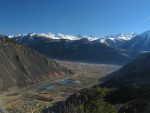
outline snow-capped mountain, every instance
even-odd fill
[[[134,33],[120,33],[116,35],[109,35],[105,37],[100,39],[100,40],[101,43],[105,43],[106,44],[114,47],[118,47],[127,41],[131,40],[132,38],[136,36],[136,34]]]
[[[59,33],[58,34],[50,33],[47,34],[43,33],[29,33],[27,34],[22,34],[14,36],[10,36],[8,37],[13,38],[15,37],[18,42],[24,42],[25,44],[25,42],[29,43],[27,42],[40,41],[59,41],[63,39],[65,40],[72,41],[84,39],[86,39],[91,42],[96,43],[96,44],[101,43],[111,46],[117,47],[127,41],[132,39],[135,35],[135,33],[122,33],[115,35],[111,35],[103,37],[84,35],[67,35]]]
[[[120,34],[105,36],[108,38],[114,40],[116,39],[121,40],[130,40],[135,36],[137,35],[134,33],[118,33]]]
[[[26,34],[21,34],[13,36],[8,36],[11,38],[15,38],[21,41],[24,41],[26,38],[26,41],[36,41],[38,39],[42,40],[40,41],[45,40],[58,40],[62,39],[71,40],[79,40],[80,38],[76,36],[72,35],[65,35],[60,33],[56,34],[50,33],[47,34],[43,33],[30,33]]]
[[[122,45],[119,47],[125,49],[132,51],[136,51],[141,52],[150,51],[150,31],[147,31],[143,33],[139,35],[138,35],[130,40],[126,42]]]

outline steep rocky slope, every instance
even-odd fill
[[[54,77],[63,75],[69,73],[69,70],[63,67],[54,61],[52,60],[47,59],[46,57],[32,50],[14,42],[10,39],[4,36],[1,36],[0,39],[0,90],[7,90],[13,88],[17,88],[29,86],[49,79]]]
[[[106,100],[110,102],[110,103],[119,107],[119,113],[149,113],[150,111],[150,70],[150,53],[144,53],[131,62],[126,65],[122,68],[116,72],[110,75],[111,79],[110,79],[103,84],[105,87],[114,88],[117,90],[112,91],[109,95],[108,94]]]

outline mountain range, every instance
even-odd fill
[[[50,40],[50,39],[54,41],[58,41],[63,39],[66,40],[71,40],[71,41],[75,40],[88,39],[86,40],[91,41],[99,43],[104,43],[108,45],[117,47],[123,43],[130,40],[137,35],[135,34],[137,33],[120,33],[115,35],[99,36],[82,35],[67,35],[59,33],[58,34],[50,33],[47,34],[43,33],[30,33],[26,34],[21,34],[13,36],[12,35],[8,37],[13,38],[15,38],[13,37],[20,38],[16,40],[20,42],[27,43],[32,41],[36,41],[36,38],[34,37],[42,37],[38,40],[43,40],[45,39]]]
[[[124,63],[130,61],[141,53],[145,52],[150,51],[150,31],[146,31],[146,32],[139,34],[139,35],[135,33],[122,33],[114,35],[100,36],[77,35],[68,35],[57,33],[59,34],[47,33],[49,34],[39,33],[40,34],[32,33],[24,34],[13,36],[8,36],[18,42],[27,46],[51,58],[57,58],[61,59],[72,60],[94,62],[120,62]]]
[[[10,38],[12,38],[16,41],[27,46],[28,47],[33,49],[51,58],[80,61],[87,62],[107,63],[125,63],[131,60],[132,58],[127,52],[116,47],[118,46],[126,41],[131,39],[135,34],[134,33],[130,34],[121,34],[109,36],[110,37],[106,36],[106,38],[101,38],[92,36],[72,35],[54,34],[50,33],[48,34],[44,34],[28,33],[30,34],[26,34],[14,36],[10,36]]]

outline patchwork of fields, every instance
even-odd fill
[[[60,61],[58,60],[56,61],[68,68],[71,69],[74,74],[69,76],[65,76],[53,79],[54,80],[49,80],[45,82],[38,84],[35,85],[28,88],[17,90],[13,92],[4,92],[2,93],[0,98],[1,98],[4,104],[3,106],[5,106],[5,110],[9,112],[10,113],[37,113],[41,111],[45,107],[51,106],[54,103],[58,101],[66,99],[66,98],[74,93],[79,91],[84,88],[90,87],[99,82],[99,79],[105,76],[114,71],[118,70],[121,66],[117,65],[97,64],[82,63],[65,61]]]

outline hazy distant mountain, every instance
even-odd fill
[[[12,37],[18,42],[24,44],[29,47],[41,53],[42,53],[51,58],[56,58],[70,60],[86,61],[90,62],[94,62],[113,63],[125,63],[129,61],[130,59],[130,57],[126,52],[119,49],[117,49],[106,44],[99,42],[96,41],[99,40],[95,37],[89,36],[83,36],[79,35],[75,36],[71,35],[53,34],[47,34],[49,35],[44,34],[40,34],[30,33],[30,34],[15,36],[17,37]]]
[[[126,42],[122,45],[119,47],[127,50],[134,51],[143,52],[150,51],[150,31],[147,31],[143,33],[139,35],[138,35],[130,40]]]
[[[0,40],[0,90],[7,90],[13,88],[17,88],[29,86],[33,84],[41,82],[57,76],[60,76],[69,73],[69,70],[63,67],[54,61],[52,60],[47,59],[45,56],[38,53],[15,42],[8,38],[3,36],[3,38],[1,35]]]

